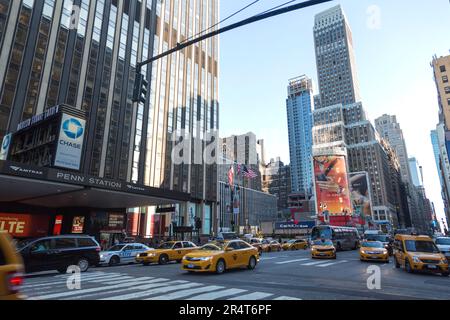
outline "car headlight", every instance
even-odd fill
[[[419,258],[420,257],[415,256],[411,257],[413,258],[413,262],[418,263],[420,263],[421,262]]]
[[[149,253],[148,256],[150,257],[154,257],[158,254],[154,253]]]
[[[207,256],[209,257],[202,257],[198,258],[200,262],[201,261],[208,261],[212,259],[212,256]]]

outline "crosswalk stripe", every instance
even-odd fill
[[[55,294],[51,294],[32,298],[32,300],[42,300],[60,298],[73,296],[87,294],[87,293],[98,292],[123,288],[134,286],[141,284],[141,282],[127,282],[129,283],[124,283],[115,285],[100,287],[85,289],[73,291],[57,293]]]
[[[239,289],[231,288],[233,289],[228,289],[226,290],[208,293],[199,295],[186,299],[187,300],[213,300],[224,297],[246,292],[248,290]]]
[[[23,287],[39,286],[44,285],[58,284],[65,283],[70,276],[71,275],[64,275],[64,277],[52,277],[51,281],[49,278],[43,279],[38,280],[40,281],[29,281],[25,280],[25,283]],[[93,279],[101,277],[111,277],[114,275],[83,275],[82,273],[81,278],[83,280]],[[117,277],[118,273],[113,276]]]
[[[256,300],[265,298],[273,295],[273,294],[261,292],[256,292],[252,293],[235,297],[227,299],[228,300]]]
[[[285,296],[281,296],[272,300],[301,300],[303,299],[292,297]]]
[[[324,263],[326,263],[326,261],[316,261],[307,263],[303,264],[300,265],[304,266],[309,266],[316,265]]]
[[[301,258],[303,259],[288,260],[288,261],[277,262],[275,263],[279,265],[286,264],[296,262],[302,261],[309,260],[309,258]]]
[[[203,285],[199,283],[195,283],[191,282],[192,283],[188,283],[174,286],[168,285],[166,284],[165,286],[144,291],[140,292],[137,292],[128,294],[101,299],[102,300],[131,300],[148,296],[160,293],[164,293],[183,289],[190,288]]]
[[[121,273],[114,273],[96,272],[88,272],[90,273],[85,273],[86,277],[88,276],[90,277],[109,275],[116,275]],[[69,273],[66,273],[52,277],[55,278],[66,278],[72,274]]]
[[[326,267],[339,264],[341,263],[345,263],[349,261],[343,260],[342,261],[338,261],[330,263],[329,263],[318,265],[318,267]]]
[[[92,296],[98,297],[99,296],[110,296],[113,294],[122,294],[126,291],[133,290],[144,290],[159,287],[163,287],[165,286],[185,283],[189,282],[184,280],[170,281],[169,279],[163,278],[158,278],[151,280],[147,281],[145,285],[130,287],[120,288],[116,290],[109,290],[108,292],[100,293],[97,292],[83,295],[82,298],[86,298]],[[140,284],[142,284],[141,281]],[[70,299],[72,298],[67,298]]]
[[[104,282],[104,284],[111,285],[120,283],[124,283],[130,280],[121,280],[119,281],[112,281]],[[141,278],[136,278],[132,281],[147,281],[155,278],[151,277],[139,277]]]
[[[225,288],[222,286],[205,286],[207,287],[203,287],[194,289],[184,290],[165,295],[164,295],[153,297],[144,300],[173,300],[193,295],[193,294],[206,292],[218,290]]]
[[[84,280],[87,281],[95,283],[99,283],[107,281],[113,281],[118,280],[116,281],[124,280],[128,280],[133,279],[133,277],[127,276],[117,276],[109,278],[104,278],[89,280]],[[81,278],[82,281],[85,279]]]

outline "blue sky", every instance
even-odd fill
[[[409,156],[415,156],[424,169],[424,181],[428,197],[434,202],[439,215],[443,217],[443,204],[441,199],[439,182],[430,137],[430,130],[434,129],[438,121],[438,109],[435,84],[430,63],[434,54],[440,56],[449,54],[450,5],[448,0],[417,1],[403,0],[342,0],[283,15],[229,32],[220,37],[220,121],[221,137],[253,131],[257,137],[266,141],[268,158],[280,157],[285,163],[289,163],[289,152],[285,101],[288,79],[305,74],[311,77],[317,84],[317,78],[312,31],[315,14],[337,4],[342,5],[349,21],[352,31],[363,104],[371,120],[385,113],[396,115],[405,135]],[[257,4],[233,19],[234,22],[287,1],[283,0],[261,0]],[[227,16],[254,0],[221,0],[221,18]]]

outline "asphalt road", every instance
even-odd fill
[[[450,299],[450,278],[431,274],[408,274],[402,269],[395,269],[392,258],[390,264],[361,262],[357,251],[338,252],[337,260],[312,260],[308,249],[298,251],[276,252],[263,254],[255,270],[232,270],[221,275],[211,274],[190,274],[181,270],[180,264],[172,263],[165,265],[152,265],[145,267],[141,265],[122,265],[114,267],[106,267],[92,268],[81,276],[81,289],[68,290],[67,285],[68,275],[61,275],[57,273],[45,273],[26,275],[23,291],[29,299],[62,300],[133,300],[137,299],[150,300],[274,300],[369,299],[393,300],[402,299]],[[373,265],[380,267],[380,289],[368,289],[367,280],[373,274],[366,271]]]

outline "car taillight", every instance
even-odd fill
[[[24,279],[22,274],[14,272],[15,273],[12,273],[8,274],[7,281],[9,289],[9,290],[11,293],[15,293],[19,292],[20,288],[23,284]]]

